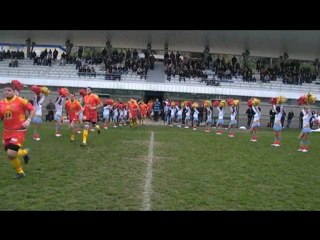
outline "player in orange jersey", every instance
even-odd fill
[[[75,93],[71,93],[70,95],[70,99],[66,101],[65,106],[65,108],[68,113],[69,123],[70,121],[71,136],[70,140],[73,142],[75,139],[75,134],[77,131],[77,126],[80,122],[79,117],[80,113],[82,113],[83,109],[81,106],[80,102],[75,98]]]
[[[89,131],[90,124],[97,129],[98,134],[100,134],[100,126],[97,124],[98,120],[98,114],[97,109],[103,106],[103,104],[98,95],[92,93],[92,91],[91,87],[87,87],[86,92],[86,94],[83,99],[84,105],[84,109],[83,120],[84,124],[83,137],[82,141],[81,146],[86,146],[87,140],[87,138]]]
[[[141,115],[140,121],[140,125],[144,125],[144,122],[147,116],[148,106],[149,105],[145,104],[142,100],[139,102],[140,112],[140,117]]]
[[[26,165],[29,159],[28,154],[29,150],[21,148],[25,139],[25,136],[27,132],[27,127],[30,125],[31,121],[35,114],[34,107],[27,100],[20,97],[16,96],[16,92],[14,88],[11,84],[6,84],[3,89],[4,93],[4,98],[0,102],[0,118],[3,119],[3,142],[6,153],[8,158],[15,169],[17,173],[16,179],[19,179],[25,176],[21,163],[20,158],[23,157]],[[27,119],[26,117],[26,112],[29,112]]]
[[[136,100],[131,99],[128,103],[129,109],[130,114],[129,114],[131,117],[131,122],[130,126],[134,129],[138,128],[137,127],[137,121],[138,115],[140,111],[139,105],[138,104]]]

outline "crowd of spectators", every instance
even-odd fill
[[[208,77],[208,71],[211,71],[211,74],[214,79],[223,80],[223,79],[230,80],[234,77],[235,78],[241,76],[244,81],[257,81],[253,76],[252,68],[246,67],[240,68],[240,64],[235,56],[231,59],[232,60],[227,62],[224,57],[221,60],[219,56],[214,60],[210,54],[206,59],[195,59],[188,57],[183,57],[178,51],[175,55],[172,51],[170,54],[167,51],[164,56],[165,69],[165,73],[169,82],[173,76],[179,75],[179,81],[185,81],[187,77],[190,81],[191,78],[200,78],[208,84],[210,84],[210,81],[207,81]]]
[[[140,57],[138,52],[136,49],[132,52],[128,49],[125,54],[122,50],[119,53],[116,49],[112,52],[108,52],[106,48],[103,49],[101,53],[95,53],[89,54],[84,58],[82,58],[82,52],[81,47],[75,62],[76,68],[78,70],[79,76],[82,76],[83,74],[91,76],[92,72],[93,65],[100,65],[99,70],[100,72],[104,72],[106,80],[121,80],[121,75],[126,74],[131,70],[133,74],[136,74],[140,76],[140,79],[146,79],[149,69],[154,69],[154,64],[155,60],[154,56],[147,51],[144,51],[144,56]]]
[[[271,67],[266,68],[260,63],[262,62],[258,60],[256,66],[256,70],[259,72],[261,81],[264,82],[270,83],[270,81],[275,81],[278,79],[276,78],[281,78],[283,84],[289,84],[302,85],[302,83],[311,83],[316,80],[316,74],[312,72],[310,68],[300,67],[300,63],[298,62],[281,62],[280,65],[275,65],[275,66],[271,68]]]
[[[182,56],[178,51],[177,53],[165,51],[164,58],[165,71],[167,82],[178,76],[179,82],[197,78],[211,86],[216,81],[228,81],[234,79],[240,78],[244,81],[251,82],[256,82],[255,74],[259,74],[261,82],[268,83],[275,81],[282,81],[283,84],[290,84],[301,85],[304,83],[311,83],[316,80],[317,76],[309,67],[301,67],[300,61],[281,60],[280,64],[275,64],[271,67],[261,62],[261,60],[257,60],[255,72],[246,64],[241,64],[235,55],[228,61],[218,55],[215,59],[213,55],[209,54],[204,58],[193,58],[186,56]],[[89,53],[83,56],[83,48],[79,47],[77,56],[70,56],[63,52],[60,59],[60,65],[75,64],[79,76],[91,77],[95,77],[99,74],[103,74],[107,80],[121,80],[121,75],[131,72],[140,76],[140,79],[146,79],[149,71],[154,69],[155,57],[149,50],[143,50],[141,55],[135,48],[132,52],[130,49],[126,51],[108,48],[104,48],[101,52],[95,52]],[[33,59],[33,65],[49,66],[57,60],[58,52],[55,48],[54,51],[46,49],[39,54],[39,57],[35,51],[30,52],[30,59]],[[4,59],[12,59],[8,67],[18,67],[19,63],[18,60],[25,57],[23,51],[18,51],[2,50],[0,53],[0,61]],[[99,66],[98,72],[93,65]]]
[[[220,83],[222,81],[229,81],[233,79],[241,78],[245,82],[256,82],[257,80],[252,69],[246,65],[241,66],[235,55],[232,57],[231,61],[226,61],[223,56],[221,60],[219,55],[215,60],[210,54],[206,59],[192,58],[183,56],[178,52],[175,54],[166,52],[164,56],[165,72],[167,81],[171,81],[172,77],[179,76],[179,82],[189,80],[192,78],[201,78],[200,82],[205,82],[209,85],[216,85],[216,82]],[[269,83],[272,81],[280,80],[284,84],[294,84],[311,83],[316,80],[317,76],[314,72],[311,71],[310,67],[300,67],[300,62],[296,61],[283,61],[278,65],[276,64],[272,67],[265,67],[260,60],[257,60],[256,65],[256,74],[260,75],[260,80],[265,83]]]
[[[6,50],[8,51],[3,50],[1,51],[0,52],[0,61],[3,61],[3,59],[24,59],[25,57],[25,55],[23,51],[14,51]]]

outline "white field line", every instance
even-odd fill
[[[148,158],[147,169],[145,185],[143,195],[143,201],[142,210],[149,211],[147,210],[151,210],[151,200],[152,184],[151,186],[152,178],[152,173],[153,157],[154,139],[154,132],[151,132],[150,141],[148,151]]]

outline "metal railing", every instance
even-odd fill
[[[139,75],[135,73],[125,73],[121,74],[117,73],[111,73],[97,72],[93,73],[72,71],[74,72],[68,74],[68,71],[53,71],[39,70],[35,71],[14,69],[16,71],[12,71],[9,69],[0,69],[0,76],[10,77],[11,76],[17,78],[21,77],[28,78],[37,78],[60,79],[77,79],[88,78],[104,80],[112,80],[116,81],[127,80],[146,80],[147,75]]]

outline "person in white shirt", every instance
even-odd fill
[[[237,114],[237,107],[235,106],[231,106],[230,109],[231,110],[230,121],[228,128],[229,130],[229,135],[227,136],[231,137],[235,137],[235,127],[237,123],[237,118],[236,120]]]
[[[199,122],[198,115],[199,117],[199,112],[195,106],[193,116],[193,130],[197,130],[198,120]]]
[[[62,96],[58,96],[55,103],[55,111],[54,120],[56,123],[55,131],[55,135],[56,137],[60,137],[62,136],[60,132],[62,121],[62,115],[64,102],[64,98]]]
[[[103,108],[103,120],[104,124],[103,122],[104,129],[108,129],[108,121],[109,123],[110,113],[111,105],[105,105]]]
[[[118,115],[119,113],[118,118],[119,126],[123,126],[123,105],[121,104],[118,109]]]
[[[312,113],[310,107],[303,107],[301,111],[303,114],[303,118],[302,130],[298,137],[300,145],[300,148],[297,150],[303,152],[308,152],[309,150],[309,136],[311,131],[310,124],[310,120],[312,116]]]
[[[123,125],[126,126],[128,112],[125,106],[124,105],[123,114]]]
[[[218,120],[216,124],[216,132],[217,130],[216,134],[219,135],[223,134],[223,129],[224,119],[224,115],[225,111],[223,107],[218,107],[220,106],[216,107],[219,113],[218,114]]]
[[[119,111],[118,113],[118,109],[114,104],[113,109],[113,127],[116,128],[117,128],[118,121]]]
[[[209,107],[206,108],[207,113],[206,116],[207,114],[206,124],[206,128],[205,132],[209,132],[211,131],[212,119],[212,109]]]
[[[260,126],[261,110],[261,108],[259,107],[252,106],[252,109],[254,112],[255,113],[254,116],[251,127],[250,131],[251,133],[251,137],[250,141],[255,142],[257,142],[257,130]]]
[[[191,110],[189,106],[186,106],[186,112],[185,123],[185,127],[183,128],[189,128],[189,125],[191,117]]]
[[[274,103],[272,107],[275,112],[276,112],[275,116],[273,129],[274,131],[275,139],[273,144],[271,145],[274,146],[278,147],[280,146],[281,136],[281,132],[283,128],[281,121],[281,119],[283,115],[283,107],[282,103],[280,106],[275,106]]]
[[[41,94],[35,96],[33,100],[33,105],[35,109],[35,115],[31,122],[33,122],[35,127],[34,128],[34,132],[33,139],[38,141],[40,140],[40,136],[38,132],[39,129],[41,124],[42,124],[42,105],[45,99],[45,95],[41,93]]]
[[[169,124],[170,122],[169,126],[173,127],[173,124],[175,119],[175,115],[176,111],[175,106],[171,106],[170,111],[170,117]]]
[[[178,125],[176,126],[181,128],[182,124],[182,118],[183,108],[181,107],[177,107],[179,106],[175,107],[178,109],[177,112],[177,119]]]

